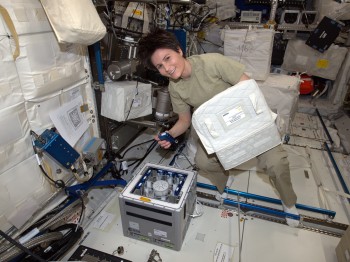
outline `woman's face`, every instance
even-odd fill
[[[168,77],[172,79],[178,79],[183,75],[185,68],[185,58],[183,57],[183,53],[180,47],[178,52],[177,52],[171,49],[163,48],[165,49],[157,49],[153,54],[151,57],[151,61],[153,65],[157,68],[161,75]]]

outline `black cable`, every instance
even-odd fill
[[[128,165],[131,166],[132,166],[139,162],[141,163],[153,149],[155,146],[157,141],[153,140],[153,142],[150,146],[146,151],[146,152],[143,157],[137,160],[136,160],[130,164]]]
[[[203,41],[205,41],[214,45],[220,48],[224,46],[220,45],[219,45],[215,43],[204,38]],[[196,37],[198,41],[199,41],[198,37]]]
[[[122,31],[124,31],[124,30],[129,33],[133,33],[138,35],[142,35],[142,32],[140,32],[129,29],[114,25],[111,25],[109,25],[114,27],[112,28],[118,29]],[[114,36],[118,39],[116,36],[116,35]]]
[[[81,213],[78,221],[78,225],[80,225],[82,221],[83,215],[85,208],[84,201],[81,195],[80,198],[82,204]]]
[[[155,140],[153,139],[149,140],[147,140],[147,141],[136,144],[128,148],[120,157],[122,159],[124,158],[127,153],[127,152],[136,147],[153,141]],[[127,172],[127,170],[123,170],[122,167],[122,162],[120,162],[119,167],[120,176],[122,176],[126,174]],[[142,159],[142,158],[139,159],[131,163],[133,164],[129,165],[127,166],[131,166],[133,165]]]
[[[58,180],[54,180],[51,178],[49,176],[44,169],[42,165],[39,165],[39,167],[46,178],[50,180],[51,183],[55,185],[56,188],[62,188],[62,189],[66,187],[65,183],[64,181],[60,179]]]
[[[137,160],[140,162],[133,168],[132,173],[133,173],[142,162],[154,148],[157,144],[158,143],[155,139],[154,141],[151,145],[149,149],[147,151],[143,158],[141,160]]]
[[[138,94],[138,84],[139,82],[137,78],[136,85],[136,93],[134,98],[132,99],[128,113],[125,119],[126,122],[132,109],[132,106],[135,98]]]
[[[59,261],[62,256],[70,249],[74,246],[74,245],[80,238],[84,231],[83,231],[82,227],[76,225],[76,224],[72,223],[68,223],[60,226],[51,231],[52,232],[64,232],[64,234],[62,238],[50,244],[51,249],[47,251],[45,249],[41,251],[42,256],[46,258],[48,262],[49,261]]]
[[[47,261],[43,259],[30,251],[30,250],[19,243],[17,242],[1,230],[0,231],[0,235],[4,238],[9,242],[17,247],[38,261],[46,262],[44,261]]]
[[[122,158],[124,158],[127,152],[133,148],[153,141],[155,140],[153,139],[146,141],[132,146],[130,147],[123,153]]]
[[[184,153],[180,153],[179,155],[184,156],[186,160],[187,160],[190,165],[190,167],[195,168],[195,165],[192,163],[191,162],[188,158]]]
[[[126,27],[127,30],[128,28],[129,27],[132,20],[134,16],[135,12],[136,12],[139,5],[139,3],[137,3],[135,10],[133,10],[132,16],[128,18],[128,23]]]
[[[197,37],[196,38],[197,40],[199,45],[203,51],[205,55],[206,52],[207,53],[201,44],[201,42],[199,41]]]
[[[171,151],[170,150],[166,150],[166,152],[162,157],[158,163],[159,164],[163,163],[162,162],[165,158]]]

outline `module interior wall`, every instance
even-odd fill
[[[54,126],[48,114],[78,96],[82,96],[84,104],[88,105],[89,110],[83,113],[89,124],[89,128],[77,143],[76,147],[80,152],[84,142],[93,136],[99,136],[96,116],[94,94],[91,84],[91,73],[86,46],[71,44],[62,45],[58,43],[39,0],[4,0],[0,3],[8,12],[16,29],[19,38],[20,54],[15,61],[13,55],[16,45],[10,31],[0,14],[0,157],[0,203],[0,230],[7,230],[13,226],[18,228],[29,219],[56,190],[44,177],[39,168],[31,145],[30,130],[40,133],[46,129]],[[44,165],[50,175],[55,179],[68,179],[72,176],[67,172],[62,172],[61,177],[54,171],[60,166],[53,160],[46,156]]]

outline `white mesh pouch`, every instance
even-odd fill
[[[270,72],[271,57],[272,53],[274,34],[274,30],[266,29],[228,29],[224,31],[224,55],[232,58],[246,66],[246,74],[256,80],[265,80],[268,76]]]
[[[279,144],[281,141],[277,128],[274,122],[276,115],[272,113],[266,102],[255,80],[250,80],[242,81],[235,85],[218,94],[211,99],[200,106],[194,113],[192,119],[192,123],[208,154],[219,152],[219,159],[223,159],[232,155],[230,149],[240,147],[244,148],[248,140],[250,144],[256,144],[256,150],[248,155],[242,151],[236,153],[241,155],[246,155],[245,160],[249,160],[252,155],[255,156]],[[268,129],[269,140],[265,143],[265,140],[257,141],[257,135]]]
[[[106,28],[102,22],[91,0],[58,0],[54,1],[46,0],[40,0],[51,25],[56,35],[59,43],[73,43],[86,45],[90,45],[102,39],[106,33]]]

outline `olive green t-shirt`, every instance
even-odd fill
[[[212,97],[237,83],[244,72],[244,65],[230,58],[217,53],[207,53],[209,54],[195,55],[187,58],[192,67],[191,76],[187,79],[170,80],[169,89],[174,113],[190,112],[190,107],[196,109],[205,102],[212,98]]]

